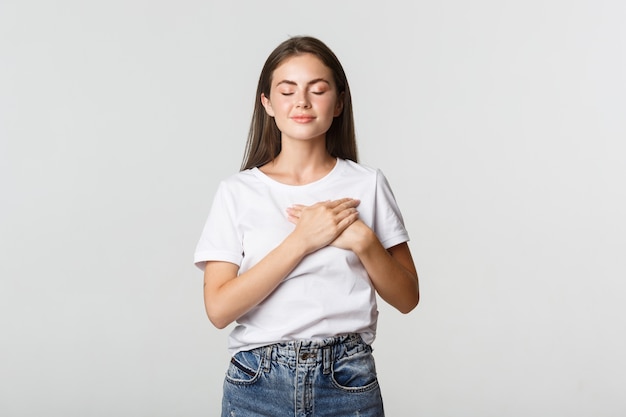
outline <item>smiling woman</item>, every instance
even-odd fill
[[[324,141],[326,133],[330,127],[335,117],[340,116],[343,106],[343,101],[332,78],[332,71],[313,54],[307,53],[287,59],[274,70],[272,87],[269,98],[261,94],[261,100],[264,107],[269,116],[273,117],[281,134],[282,141],[305,140]]]
[[[242,170],[221,182],[195,253],[195,262],[204,272],[204,299],[209,320],[220,329],[235,321],[237,325],[228,337],[231,362],[225,377],[222,416],[302,415],[329,416],[384,416],[371,345],[376,336],[377,316],[376,294],[403,313],[408,313],[419,303],[418,277],[407,242],[409,238],[389,184],[381,171],[358,164],[350,92],[344,72],[335,55],[318,38],[294,37],[280,44],[267,60],[260,77],[253,118]]]

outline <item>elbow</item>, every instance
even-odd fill
[[[204,303],[205,311],[209,320],[214,327],[218,329],[223,329],[233,322],[235,318],[232,316],[230,311],[218,297],[211,297],[205,288]]]
[[[221,330],[227,327],[230,323],[224,322],[220,322],[212,320],[210,320],[211,322],[216,328]]]
[[[222,317],[208,313],[208,318],[212,325],[218,329],[223,329],[227,327],[232,321],[230,321]]]
[[[415,274],[414,279],[414,288],[410,291],[411,295],[410,300],[409,298],[403,307],[398,309],[404,314],[408,314],[416,308],[419,303],[420,299],[420,293],[418,279],[417,274]]]
[[[407,314],[414,310],[417,306],[419,304],[420,298],[419,291],[415,292],[415,296],[402,305],[397,307],[398,310],[403,314]]]
[[[218,309],[214,308],[209,308],[207,305],[206,310],[207,316],[212,325],[218,329],[222,329],[226,328],[230,324],[234,321],[228,317],[222,312]]]
[[[419,297],[413,301],[404,305],[399,307],[398,310],[403,314],[407,314],[414,310],[417,305],[418,305],[419,301]]]

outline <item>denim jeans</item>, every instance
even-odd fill
[[[225,377],[222,407],[222,417],[332,417],[356,416],[365,417],[384,417],[381,393],[378,383],[372,349],[358,335],[352,334],[316,341],[296,341],[276,344],[238,353],[233,356]]]

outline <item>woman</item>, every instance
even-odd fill
[[[380,171],[358,164],[350,91],[343,68],[334,53],[322,42],[312,37],[293,37],[280,44],[269,56],[260,75],[253,117],[241,171],[221,182],[195,253],[195,262],[204,272],[204,295],[208,317],[218,329],[238,322],[228,338],[232,359],[225,378],[222,408],[222,416],[384,416],[371,347],[375,336],[377,317],[376,294],[403,313],[411,311],[419,301],[418,277],[407,242],[409,238],[388,182]]]

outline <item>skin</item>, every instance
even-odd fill
[[[310,206],[296,205],[287,209],[288,218],[295,226],[294,230],[262,260],[243,274],[238,275],[238,266],[232,263],[215,261],[207,262],[204,277],[204,295],[206,310],[210,320],[217,328],[224,328],[264,300],[298,264],[307,255],[328,245],[353,251],[363,263],[378,294],[387,302],[403,313],[409,313],[419,302],[418,276],[408,245],[403,243],[386,250],[371,229],[357,217],[359,200],[347,197],[339,200],[319,202]],[[289,58],[276,68],[273,74],[270,96],[261,95],[260,99],[267,113],[274,118],[281,133],[282,151],[274,160],[260,168],[263,173],[280,182],[292,185],[303,185],[317,180],[328,174],[336,163],[336,159],[327,153],[325,145],[326,135],[334,117],[338,116],[343,108],[342,95],[337,93],[331,70],[312,54],[304,54]]]

